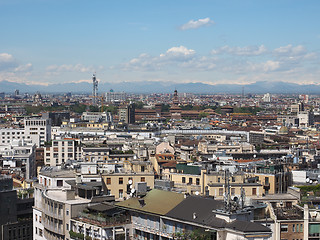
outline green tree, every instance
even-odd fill
[[[162,112],[169,112],[170,108],[170,105],[168,104],[162,104],[161,111]]]

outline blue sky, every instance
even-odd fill
[[[4,80],[16,82],[44,84],[89,81],[93,72],[97,73],[98,79],[102,82],[143,81],[192,82],[202,82],[211,84],[226,83],[240,83],[244,84],[259,81],[283,81],[299,83],[319,83],[320,69],[319,51],[320,35],[320,0],[271,0],[267,1],[253,0],[209,0],[164,0],[160,1],[144,0],[119,0],[115,1],[101,0],[0,0],[0,81]]]

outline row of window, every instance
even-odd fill
[[[119,177],[118,182],[118,184],[123,184],[124,182],[123,181],[123,177]],[[106,183],[107,185],[111,185],[111,178],[106,178]],[[141,177],[140,180],[140,182],[145,182],[146,181],[145,177]],[[132,180],[132,179],[130,176],[128,180]]]
[[[46,124],[46,121],[44,120],[45,121],[41,120],[43,121],[35,120],[29,120],[25,122],[25,125],[28,126],[37,126],[35,125],[40,126],[38,125],[43,126],[47,125]]]
[[[303,232],[303,224],[292,224],[292,232]],[[288,228],[288,224],[281,224],[281,227],[280,228],[281,232],[288,232],[289,226]]]
[[[19,135],[21,134],[19,133],[23,134],[24,132],[17,132],[13,131],[15,132],[2,132],[2,135],[7,135],[5,134],[10,135],[10,133],[13,135],[15,135],[16,132],[18,136]]]
[[[66,142],[68,143],[68,146],[73,146],[73,142],[71,141]],[[54,141],[53,144],[53,146],[58,146],[58,141]]]
[[[200,178],[196,178],[196,185],[200,185]],[[193,184],[193,178],[189,178],[189,180],[188,184]],[[182,177],[182,183],[186,183],[186,177]]]

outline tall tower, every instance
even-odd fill
[[[93,98],[93,105],[96,105],[97,101],[97,96],[98,84],[98,80],[97,82],[96,77],[94,73],[92,78],[93,84],[93,94],[92,92]]]

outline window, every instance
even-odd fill
[[[182,183],[185,183],[186,181],[185,177],[182,177]]]
[[[145,170],[145,166],[141,166],[141,172],[144,172]]]
[[[35,229],[35,234],[38,234],[38,230],[37,232],[38,228],[36,226]]]
[[[256,192],[256,188],[252,188],[252,195],[256,195],[257,193]]]
[[[123,178],[121,176],[119,179],[119,184],[123,184]]]
[[[69,230],[69,224],[66,224],[66,230]]]
[[[39,229],[39,236],[43,237],[41,236],[43,236],[42,229]]]
[[[281,224],[281,230],[280,228],[281,232],[288,232],[288,224]]]
[[[38,221],[38,217],[36,213],[35,215],[35,221],[37,222]]]
[[[220,183],[220,177],[218,177],[217,182]]]
[[[63,180],[57,180],[57,186],[61,187],[62,185],[63,187]]]
[[[145,177],[141,177],[141,182],[145,182]]]
[[[39,223],[43,222],[42,221],[42,216],[39,216]]]
[[[231,195],[234,196],[235,194],[235,188],[231,188]]]
[[[109,185],[111,184],[111,178],[106,178],[106,184]]]
[[[69,215],[69,210],[67,209],[66,211],[66,215]]]
[[[189,184],[192,184],[193,180],[192,182],[192,178],[189,178]]]
[[[296,226],[294,223],[292,226],[292,231],[295,232],[296,232],[295,226]],[[298,226],[298,224],[296,225]]]
[[[200,179],[198,178],[196,178],[196,185],[200,185]]]
[[[223,196],[223,188],[219,188],[219,196]]]
[[[303,232],[303,224],[300,224],[300,232]]]
[[[123,198],[123,189],[119,189],[119,198]]]

